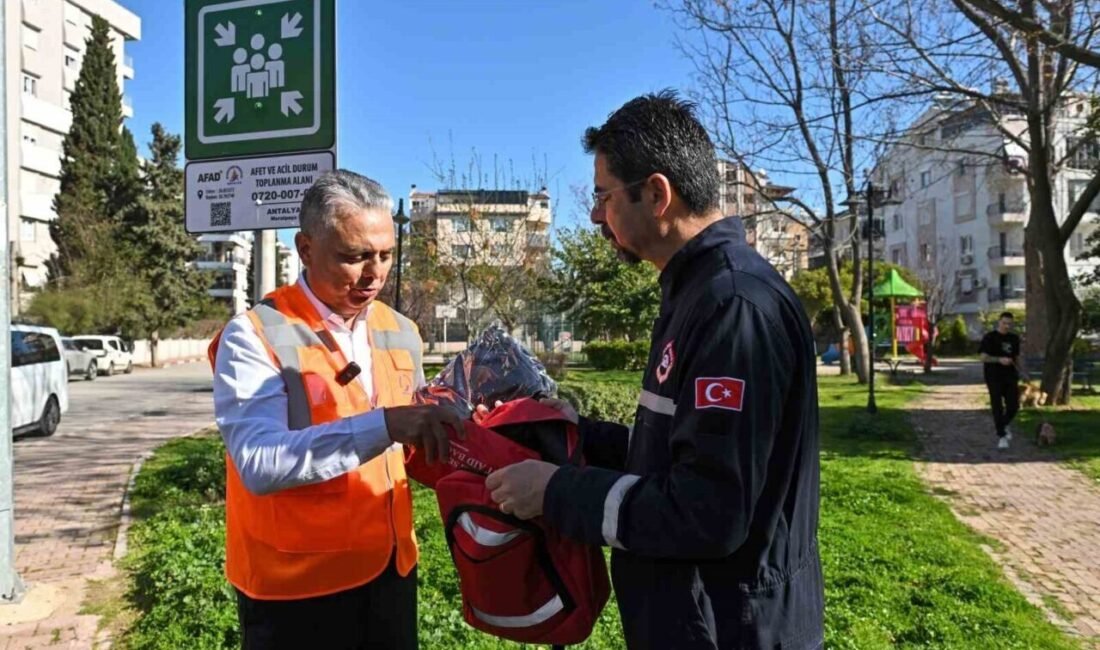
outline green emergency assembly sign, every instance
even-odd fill
[[[335,65],[334,0],[187,0],[185,33],[186,63],[186,158],[193,160],[271,153],[331,149],[335,141]]]

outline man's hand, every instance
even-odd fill
[[[1014,360],[1010,357],[1002,357],[999,359],[999,363],[1004,366],[1009,366],[1014,365]]]
[[[436,405],[420,405],[384,408],[384,416],[388,434],[391,440],[422,450],[425,455],[425,461],[429,466],[437,460],[449,461],[449,440],[447,428],[453,429],[460,439],[465,439],[465,432],[460,418],[451,409]]]
[[[559,466],[553,464],[536,460],[526,460],[492,472],[486,479],[486,486],[491,492],[491,498],[498,504],[501,511],[526,520],[542,515],[545,491],[550,479]]]
[[[553,398],[543,398],[539,402],[557,410],[563,414],[567,420],[575,425],[579,423],[579,417],[573,406],[568,402],[564,400]]]

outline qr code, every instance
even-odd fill
[[[210,226],[214,227],[231,225],[231,202],[212,202],[210,205]]]

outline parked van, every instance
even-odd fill
[[[67,367],[62,348],[61,337],[55,328],[13,324],[11,328],[11,422],[13,430],[16,434],[34,432],[48,437],[56,431],[62,415],[69,408]]]
[[[131,373],[133,368],[133,358],[131,348],[117,336],[103,335],[81,335],[72,337],[73,341],[86,350],[96,355],[99,375],[113,375],[119,372]]]

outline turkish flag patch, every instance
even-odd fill
[[[695,379],[695,409],[716,408],[741,412],[746,385],[744,380],[730,377],[700,377]]]

